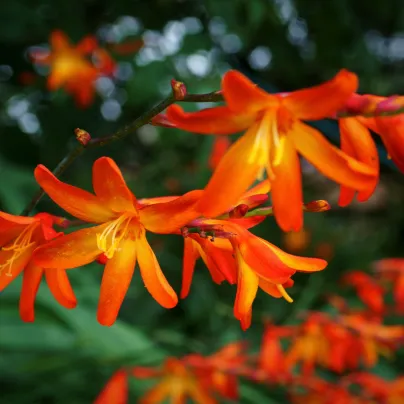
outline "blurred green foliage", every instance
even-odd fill
[[[190,93],[201,93],[219,89],[220,75],[229,68],[239,69],[266,89],[286,91],[317,83],[332,76],[341,66],[353,70],[361,77],[361,91],[383,95],[404,93],[404,10],[401,0],[374,2],[359,0],[117,0],[113,2],[102,0],[5,0],[0,6],[0,209],[15,214],[19,214],[37,189],[32,173],[35,165],[41,163],[52,169],[74,144],[73,130],[77,127],[86,129],[93,137],[106,136],[131,121],[168,94],[172,77],[185,82]],[[385,159],[380,184],[374,197],[366,204],[340,209],[336,206],[338,188],[315,172],[308,164],[304,165],[305,200],[328,199],[334,208],[328,213],[306,215],[305,224],[311,235],[310,245],[302,254],[315,254],[319,245],[330,245],[334,255],[327,271],[309,276],[297,276],[293,292],[294,305],[261,294],[254,305],[254,316],[252,328],[243,334],[232,314],[235,287],[214,285],[202,263],[198,267],[189,297],[172,310],[163,310],[148,294],[136,272],[116,325],[104,329],[95,321],[102,267],[97,264],[68,272],[80,304],[71,312],[58,306],[45,287],[40,289],[37,300],[35,324],[24,324],[18,317],[18,300],[21,283],[18,279],[0,295],[0,393],[3,403],[90,403],[114,371],[124,364],[157,365],[167,355],[180,356],[189,352],[211,353],[227,342],[246,338],[257,351],[262,332],[261,318],[270,317],[278,323],[294,322],[300,310],[325,308],[324,294],[339,292],[337,280],[348,269],[366,269],[373,260],[390,256],[403,256],[404,214],[402,207],[404,188],[402,177]],[[146,126],[131,136],[106,148],[87,151],[62,177],[70,183],[91,189],[91,164],[97,156],[107,155],[115,159],[122,169],[130,187],[139,198],[181,193],[204,186],[210,174],[207,164],[213,138],[168,129]],[[121,63],[115,80],[101,79],[97,85],[99,94],[91,108],[78,110],[71,97],[62,91],[48,93],[45,89],[45,71],[35,71],[27,56],[29,47],[46,44],[53,29],[64,30],[75,41],[92,32],[103,42],[143,37],[146,46],[136,55],[115,56]],[[169,281],[179,291],[182,260],[182,239],[175,236],[152,236],[150,240]],[[263,387],[243,384],[241,403],[285,403],[286,398]],[[267,219],[256,232],[281,247],[283,237],[273,220]],[[388,377],[397,373],[404,364],[403,354],[394,362],[382,362],[375,372]],[[318,126],[335,142],[339,141],[334,123],[322,122]],[[45,197],[37,209],[58,214],[65,214]],[[143,392],[148,382],[132,382],[133,401]],[[29,85],[21,84],[21,73],[32,72],[39,78]],[[356,296],[347,294],[354,304]]]

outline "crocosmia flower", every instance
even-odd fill
[[[222,89],[226,105],[202,110],[198,112],[185,113],[179,105],[171,105],[167,111],[167,119],[179,128],[198,133],[207,134],[225,135],[245,130],[248,130],[239,140],[234,143],[220,162],[207,186],[199,204],[200,212],[207,217],[214,217],[223,212],[229,204],[234,204],[252,183],[266,171],[271,184],[273,207],[276,220],[284,231],[299,230],[303,223],[303,201],[299,155],[304,157],[326,176],[340,184],[358,191],[368,190],[374,184],[377,173],[373,166],[352,157],[330,144],[320,132],[302,121],[307,120],[318,120],[332,115],[344,105],[347,100],[357,89],[358,80],[355,74],[342,69],[334,78],[318,86],[285,94],[269,94],[259,88],[239,72],[230,70],[223,76]]]
[[[194,207],[202,191],[192,191],[185,195],[165,202],[143,205],[139,204],[127,186],[121,173],[114,161],[105,156],[95,161],[93,168],[93,186],[95,195],[86,191],[64,183],[57,179],[48,169],[41,165],[36,168],[35,173],[36,180],[53,201],[75,217],[86,222],[97,224],[97,226],[82,229],[56,239],[35,251],[36,263],[47,268],[74,268],[90,263],[102,254],[108,259],[103,274],[98,310],[98,321],[104,325],[112,325],[115,321],[119,310],[132,278],[136,262],[138,262],[142,278],[147,289],[157,302],[166,308],[173,308],[177,303],[177,295],[168,283],[146,238],[146,230],[158,233],[169,233],[176,232],[189,221],[198,217]]]
[[[35,63],[42,65],[48,65],[50,69],[47,86],[50,91],[54,91],[62,87],[73,96],[80,107],[86,107],[91,104],[94,96],[94,82],[100,74],[111,74],[115,68],[115,63],[104,49],[100,49],[96,40],[93,36],[88,36],[84,38],[75,46],[70,43],[68,38],[63,32],[56,30],[51,33],[50,40],[50,44],[51,48],[49,52],[39,51],[32,52],[31,55]],[[97,64],[92,63],[91,56],[97,60]]]
[[[34,306],[35,299],[43,274],[45,276],[49,289],[59,304],[67,308],[74,308],[77,304],[75,296],[64,269],[56,269],[52,267],[45,269],[32,259],[35,249],[60,235],[53,229],[53,225],[59,219],[46,213],[40,213],[32,217],[16,216],[0,211],[0,291],[4,290],[22,271],[23,281],[20,299],[20,315],[23,321],[31,322],[35,319]]]

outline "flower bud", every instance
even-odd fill
[[[172,81],[171,79],[171,84],[172,90],[175,100],[179,101],[184,99],[187,93],[187,90],[185,84],[182,82],[177,81],[173,79]]]
[[[78,128],[76,128],[74,132],[75,132],[76,138],[83,146],[88,146],[86,145],[90,142],[91,138],[90,134],[86,131],[82,129]]]

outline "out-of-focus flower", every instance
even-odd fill
[[[387,278],[393,281],[393,293],[395,302],[397,306],[397,311],[400,313],[404,313],[404,258],[386,258],[378,261],[374,263],[374,267],[378,274],[383,278]]]
[[[338,321],[341,326],[351,331],[356,338],[351,345],[351,349],[347,353],[347,360],[351,369],[356,368],[361,360],[363,365],[370,368],[376,365],[379,355],[391,358],[396,350],[404,345],[404,326],[394,325],[396,326],[387,326],[382,324],[380,318],[374,317],[370,319],[366,314],[358,313],[353,313],[340,316]],[[355,352],[355,355],[349,354],[349,352]]]
[[[114,373],[94,402],[94,404],[126,404],[128,401],[128,373],[125,369],[121,369]]]
[[[292,336],[295,328],[288,326],[277,326],[274,324],[267,322],[265,326],[258,358],[258,363],[257,376],[260,381],[281,381],[288,377],[288,370],[286,366],[285,357],[281,344],[281,339],[283,338]]]
[[[94,261],[103,253],[108,258],[103,275],[97,317],[99,322],[104,325],[112,325],[115,321],[121,305],[131,281],[136,262],[138,262],[143,281],[147,289],[157,302],[166,308],[172,308],[178,303],[177,295],[168,283],[146,238],[146,230],[158,233],[168,233],[179,232],[179,229],[198,215],[194,207],[202,191],[192,191],[182,197],[172,198],[167,202],[158,202],[145,205],[139,204],[127,186],[121,172],[113,160],[102,156],[93,164],[93,187],[96,195],[59,181],[46,167],[39,165],[35,170],[36,180],[53,201],[75,217],[83,221],[97,224],[97,226],[82,229],[56,239],[37,249],[35,253],[35,262],[47,268],[76,268]]]
[[[404,377],[399,377],[395,380],[389,381],[370,373],[363,372],[350,375],[347,378],[350,382],[359,386],[365,392],[367,396],[373,398],[375,403],[396,404],[401,404],[404,400]]]
[[[209,356],[203,356],[199,354],[192,354],[183,358],[184,363],[192,367],[194,372],[206,390],[210,390],[212,393],[231,400],[238,400],[239,396],[238,389],[238,380],[239,376],[248,374],[249,370],[248,365],[249,357],[245,350],[245,344],[240,342],[235,342],[227,345],[217,352]]]
[[[376,313],[381,314],[384,310],[384,290],[382,286],[373,278],[369,275],[361,271],[352,271],[347,274],[342,278],[342,282],[355,288],[357,293],[359,297],[369,308],[371,310]]]
[[[94,82],[100,74],[112,74],[115,69],[115,63],[106,50],[100,48],[94,36],[86,36],[76,45],[71,45],[67,36],[62,31],[56,30],[51,33],[50,40],[50,44],[51,48],[49,52],[39,51],[32,52],[31,56],[35,63],[50,66],[50,72],[47,83],[47,87],[51,92],[62,87],[75,98],[77,105],[83,108],[89,106],[92,102],[95,90],[94,87]],[[95,63],[91,60],[90,56],[94,56]]]
[[[302,228],[302,229],[297,232],[288,232],[283,234],[283,242],[285,249],[289,251],[294,253],[303,251],[308,247],[310,243],[311,235],[308,230]]]
[[[373,404],[377,404],[372,401],[369,401],[368,397],[364,397],[358,396],[350,392],[348,386],[338,383],[328,382],[322,379],[316,378],[311,378],[308,380],[305,376],[300,380],[295,378],[294,383],[301,388],[289,394],[292,404]]]
[[[192,399],[197,404],[218,404],[211,394],[199,380],[192,370],[184,364],[181,360],[171,357],[165,360],[165,362],[161,368],[133,368],[132,375],[138,378],[157,378],[161,380],[138,401],[139,404],[157,404],[162,403],[169,399],[171,404],[183,404],[188,399]]]
[[[68,279],[65,269],[56,269],[51,267],[46,269],[36,263],[32,258],[35,249],[60,235],[53,229],[53,225],[59,222],[59,218],[53,216],[46,213],[40,213],[32,217],[16,216],[0,211],[0,292],[4,289],[23,271],[23,281],[19,305],[20,315],[23,321],[30,322],[35,320],[34,303],[41,280],[44,275],[49,288],[55,299],[63,306],[70,309],[75,307],[77,303],[75,296]]]
[[[318,86],[289,93],[272,95],[260,89],[238,71],[229,71],[223,76],[222,89],[226,105],[189,113],[184,112],[180,106],[172,105],[167,110],[167,119],[179,128],[202,134],[221,134],[225,135],[248,129],[246,133],[233,145],[222,159],[207,186],[199,204],[202,214],[207,217],[214,217],[223,212],[229,204],[234,205],[247,188],[266,170],[271,184],[275,218],[284,231],[299,230],[303,223],[301,173],[298,152],[306,158],[325,175],[340,184],[361,191],[366,191],[374,184],[377,172],[373,167],[350,156],[328,143],[319,131],[305,124],[302,120],[317,120],[331,115],[341,108],[356,90],[358,82],[356,75],[343,69],[333,79]]]

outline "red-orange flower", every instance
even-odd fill
[[[373,311],[380,314],[384,311],[384,290],[382,286],[373,278],[367,274],[361,271],[352,271],[344,276],[342,279],[345,284],[351,285],[356,288],[357,293],[360,299]]]
[[[321,259],[295,256],[285,252],[268,242],[254,235],[233,220],[205,220],[204,225],[218,226],[225,232],[230,234],[228,238],[232,246],[237,268],[237,291],[234,309],[234,315],[240,321],[243,331],[251,325],[252,306],[259,288],[268,294],[276,298],[284,298],[289,302],[293,302],[292,298],[288,295],[285,289],[294,285],[291,276],[298,271],[307,272],[320,271],[326,267],[327,262]]]
[[[376,165],[378,160],[373,143],[366,132],[366,128],[370,129],[380,136],[386,148],[389,155],[400,170],[404,173],[404,116],[402,113],[394,116],[382,116],[381,114],[386,111],[393,111],[402,108],[404,103],[404,97],[384,97],[368,94],[361,95],[357,94],[352,94],[345,106],[345,110],[349,112],[360,113],[370,113],[375,116],[368,118],[360,116],[355,118],[342,118],[339,122],[348,122],[351,127],[345,135],[348,143],[352,143],[347,147],[353,147],[352,151],[356,154],[360,161],[373,160],[372,165]],[[341,133],[341,141],[344,140]]]
[[[373,180],[368,183],[367,189],[358,190],[344,185],[341,186],[339,201],[338,202],[340,206],[347,206],[352,202],[357,190],[359,191],[357,195],[358,201],[363,202],[369,199],[376,187],[379,179],[379,158],[377,148],[368,128],[363,121],[353,117],[351,118],[343,118],[339,119],[339,123],[341,142],[341,148],[346,154],[359,161],[373,168],[376,174]]]
[[[110,74],[114,69],[115,64],[106,51],[99,48],[96,39],[92,36],[88,36],[84,38],[75,46],[71,45],[68,38],[63,32],[56,30],[51,33],[50,40],[51,49],[50,52],[33,52],[31,56],[36,63],[50,66],[50,74],[48,78],[47,85],[49,90],[53,91],[63,87],[69,93],[73,96],[80,107],[86,107],[92,103],[94,92],[94,82],[99,74]],[[88,56],[94,55],[99,63],[95,66]]]
[[[211,392],[202,385],[192,370],[184,364],[181,360],[171,357],[166,359],[165,363],[160,369],[146,368],[134,368],[132,371],[133,376],[140,378],[158,378],[161,380],[139,400],[139,404],[157,404],[165,402],[168,398],[172,404],[183,404],[188,398],[193,400],[197,404],[217,404],[217,401],[211,396]]]
[[[285,357],[281,344],[281,339],[283,338],[292,336],[294,331],[294,327],[282,326],[277,326],[271,323],[266,323],[258,359],[258,368],[257,375],[261,381],[280,381],[285,379],[288,375],[288,370],[286,366]]]
[[[250,372],[248,366],[249,357],[245,350],[245,344],[241,342],[234,342],[225,346],[217,352],[212,355],[206,357],[199,354],[191,354],[183,358],[183,362],[187,365],[193,368],[193,371],[200,381],[206,390],[225,398],[232,400],[238,400],[239,396],[238,387],[238,378],[242,375],[248,375]]]
[[[298,153],[305,157],[326,176],[343,185],[360,191],[368,190],[375,180],[376,172],[374,168],[349,156],[329,143],[319,131],[305,124],[301,120],[316,120],[330,116],[342,107],[357,87],[357,77],[352,73],[342,69],[333,79],[318,86],[285,94],[271,95],[260,89],[238,71],[229,71],[223,76],[222,87],[226,105],[208,109],[193,113],[186,113],[177,105],[170,106],[167,111],[168,120],[180,128],[202,134],[228,134],[248,129],[246,133],[233,145],[222,159],[207,186],[199,204],[200,211],[207,217],[214,217],[223,212],[228,205],[233,205],[262,172],[266,170],[272,186],[272,197],[275,217],[281,228],[286,231],[300,229],[303,223],[301,173]]]
[[[113,375],[104,387],[94,402],[94,404],[126,404],[128,401],[129,392],[128,389],[128,373],[125,369],[121,369],[114,373]]]
[[[90,263],[103,253],[108,259],[103,275],[97,316],[100,323],[104,325],[112,325],[115,321],[131,280],[137,260],[145,286],[158,303],[167,308],[173,308],[177,303],[177,295],[168,283],[146,238],[146,230],[158,233],[169,233],[176,232],[189,221],[197,216],[194,206],[201,192],[193,191],[183,196],[167,202],[144,205],[138,204],[136,198],[128,188],[120,171],[115,162],[105,156],[95,161],[93,168],[93,187],[96,195],[59,181],[45,166],[38,166],[35,171],[35,177],[42,188],[58,205],[77,218],[84,221],[98,224],[97,226],[82,229],[56,239],[35,251],[35,262],[47,268],[74,268]]]
[[[19,307],[21,317],[23,321],[31,322],[35,319],[34,303],[41,280],[44,275],[51,292],[58,303],[67,308],[74,308],[77,304],[75,296],[64,269],[44,268],[36,263],[32,258],[35,249],[59,235],[52,226],[59,219],[46,213],[39,213],[33,217],[15,216],[0,211],[0,292],[4,289],[23,271],[23,281]]]
[[[374,266],[377,272],[383,277],[390,278],[393,282],[393,291],[394,299],[397,305],[397,309],[399,313],[404,313],[404,258],[388,258],[375,262]]]

